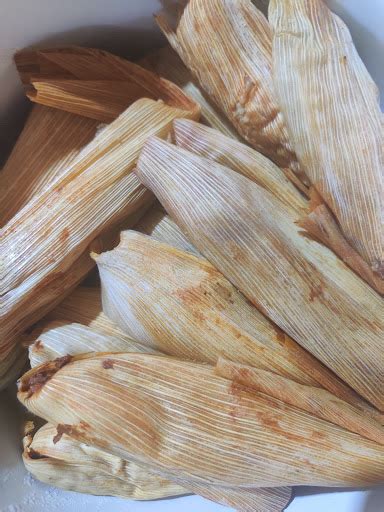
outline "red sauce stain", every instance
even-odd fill
[[[319,298],[321,298],[323,295],[323,289],[321,283],[320,285],[316,285],[311,288],[309,296],[309,301],[312,302],[316,299]]]
[[[111,359],[106,359],[102,361],[102,367],[105,369],[113,369],[115,361]]]

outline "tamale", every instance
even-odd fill
[[[155,72],[179,86],[185,93],[200,105],[201,109],[201,121],[218,130],[229,137],[237,139],[242,139],[234,127],[225,116],[200,87],[188,69],[175,51],[169,46],[167,46],[155,51],[139,61],[140,65]]]
[[[93,139],[96,133],[98,123],[89,119],[39,105],[34,105],[23,129],[0,175],[0,225],[4,225],[37,193],[48,187],[66,168],[74,159],[82,148]]]
[[[57,439],[64,433],[82,442],[89,443],[122,458],[145,464],[148,469],[156,468],[163,476],[213,486],[249,487],[290,485],[359,486],[381,483],[384,467],[384,447],[273,398],[255,392],[215,375],[214,368],[201,364],[148,354],[104,354],[93,356],[79,356],[51,362],[31,370],[19,381],[19,399],[31,411],[57,426]]]
[[[296,341],[331,369],[357,392],[380,410],[384,410],[384,353],[382,349],[382,335],[384,328],[384,305],[381,297],[359,278],[327,248],[315,241],[302,236],[295,222],[295,215],[287,209],[270,193],[245,177],[226,167],[155,138],[151,138],[146,143],[138,161],[136,173],[143,183],[152,190],[167,211],[197,248],[214,265],[261,311]]]
[[[53,321],[37,328],[35,333],[30,336],[35,341],[29,347],[29,359],[32,368],[45,362],[50,361],[61,356],[72,355],[93,352],[157,352],[151,348],[132,340],[127,341],[127,337],[121,338],[114,336],[103,334],[84,325],[76,323],[67,323],[64,321]],[[36,331],[38,337],[36,340]]]
[[[273,54],[275,85],[281,107],[288,126],[291,139],[303,168],[316,189],[333,212],[348,240],[377,274],[384,280],[384,160],[383,115],[380,109],[377,88],[357,52],[347,27],[339,17],[333,14],[322,0],[274,0],[270,2],[269,17],[274,30]]]
[[[309,196],[309,202],[305,199],[284,175],[284,169],[280,169],[262,155],[251,148],[198,123],[187,120],[175,120],[174,125],[174,138],[177,145],[204,157],[209,158],[234,170],[239,172],[270,192],[288,208],[293,208],[297,214],[297,222],[300,227],[304,228],[306,236],[310,236],[321,242],[331,249],[352,269],[378,292],[384,295],[384,282],[346,240],[332,214],[314,189],[302,191]]]
[[[167,243],[168,244],[179,249],[192,253],[198,256],[198,252],[180,230],[174,221],[168,216],[163,208],[159,205],[155,204],[151,208],[139,221],[134,227],[135,230],[145,234],[150,235],[152,239]]]
[[[134,63],[105,51],[92,48],[71,47],[36,50],[23,50],[15,55],[15,61],[21,80],[33,89],[27,90],[28,95],[32,101],[42,102],[49,101],[49,105],[59,108],[72,109],[77,101],[76,113],[93,118],[97,109],[98,114],[97,119],[103,119],[103,111],[107,122],[111,120],[111,102],[114,102],[114,110],[121,112],[129,105],[129,101],[134,101],[141,97],[163,100],[169,106],[193,111],[196,117],[197,105],[183,93],[181,89],[171,82]],[[86,95],[85,89],[87,84],[81,84],[82,81],[94,81],[99,82],[99,91],[91,86],[90,97]],[[110,81],[125,82],[123,87],[117,84],[113,86],[120,91],[119,95],[110,94],[110,86],[105,83]],[[54,92],[50,86],[56,80],[60,81],[63,91],[56,88]],[[65,99],[65,92],[73,91],[71,101]],[[70,80],[69,90],[65,89],[66,80]],[[34,82],[38,83],[38,90],[33,90]],[[72,88],[77,87],[77,92]]]
[[[241,135],[256,149],[268,157],[282,168],[287,168],[303,182],[308,183],[301,169],[288,139],[288,133],[273,90],[272,69],[272,36],[271,29],[264,15],[252,4],[251,0],[190,0],[175,25],[167,20],[166,11],[157,16],[157,22],[170,43],[182,59],[185,64],[197,78],[202,87],[213,101],[222,109]]]
[[[363,410],[366,415],[380,416],[320,363],[259,312],[228,280],[207,261],[132,231],[122,232],[119,246],[112,251],[94,256],[98,265],[102,286],[103,310],[123,331],[139,342],[176,357],[215,364],[218,357],[225,356],[229,359],[272,371],[307,385],[324,387],[337,396]]]
[[[47,424],[38,430],[34,436],[27,431],[23,441],[24,446],[23,459],[26,469],[32,473],[34,477],[42,481],[68,490],[99,495],[111,495],[138,500],[149,500],[188,494],[191,492],[177,484],[164,478],[159,474],[152,473],[139,464],[122,459],[95,447],[78,441],[64,433],[56,443],[57,430],[53,425]],[[261,489],[215,488],[194,483],[193,487],[210,500],[234,507],[238,510],[246,512],[253,512],[257,510],[268,510],[268,512],[281,512],[291,498],[291,488]]]
[[[264,394],[271,396],[308,412],[315,416],[340,426],[352,432],[358,433],[363,437],[384,445],[384,426],[366,415],[354,407],[339,399],[327,391],[314,387],[303,385],[269,371],[219,358],[216,368],[216,373],[235,382],[252,388]]]
[[[186,490],[174,483],[154,474],[149,473],[138,464],[127,461],[94,447],[78,441],[66,435],[62,435],[59,442],[55,443],[57,432],[54,426],[46,424],[34,434],[28,432],[24,438],[23,462],[26,468],[34,477],[43,482],[68,490],[97,495],[109,495],[138,500],[147,500],[187,494]]]
[[[1,259],[3,278],[1,293],[2,312],[1,325],[0,360],[6,357],[14,345],[16,336],[30,325],[28,318],[36,315],[36,310],[48,305],[61,294],[61,278],[93,239],[110,227],[116,225],[153,199],[132,173],[137,156],[147,137],[152,134],[166,136],[175,117],[198,117],[198,107],[174,86],[166,92],[167,82],[146,71],[157,84],[153,88],[164,89],[163,97],[170,96],[170,104],[148,99],[138,100],[113,122],[103,130],[80,153],[65,172],[46,191],[30,201],[2,230]],[[24,311],[22,319],[14,311]]]

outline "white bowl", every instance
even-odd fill
[[[151,15],[159,9],[159,2],[155,0],[56,0],[1,0],[0,35],[0,126],[6,128],[1,130],[0,150],[3,155],[12,142],[25,116],[27,106],[12,61],[14,50],[29,45],[77,44],[100,47],[128,56],[160,44],[162,40]],[[25,471],[21,461],[21,427],[23,411],[16,401],[14,388],[0,394],[0,512],[99,512],[103,511],[110,512],[215,512],[231,510],[196,496],[150,502],[136,502],[114,498],[90,496],[58,490],[36,481]],[[384,96],[384,0],[333,0],[328,2],[332,9],[342,17],[351,30],[357,49]],[[297,496],[287,509],[288,512],[384,512],[384,489],[349,491],[315,488],[297,489]]]

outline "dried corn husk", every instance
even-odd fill
[[[383,116],[379,105],[378,90],[355,49],[348,29],[341,19],[332,13],[323,0],[274,0],[270,5],[270,19],[275,31],[273,54],[274,58],[275,86],[290,134],[301,163],[311,181],[335,215],[347,239],[379,276],[384,279],[384,185]]]
[[[120,457],[145,464],[148,469],[157,468],[164,476],[201,484],[248,487],[292,485],[361,486],[381,483],[384,466],[384,447],[270,397],[250,391],[215,375],[213,367],[162,356],[126,353],[122,354],[100,354],[91,357],[80,356],[64,361],[57,360],[31,370],[19,382],[19,399],[34,413],[57,425],[58,435],[67,434],[82,442],[89,443]]]
[[[68,323],[75,322],[87,326],[98,333],[117,338],[122,339],[128,344],[132,342],[132,338],[124,332],[103,313],[101,301],[101,291],[99,287],[89,287],[79,286],[66,298],[62,301],[47,315],[46,319],[52,321],[62,321]]]
[[[15,55],[15,60],[22,82],[32,87],[38,82],[38,89],[29,91],[28,95],[32,101],[44,102],[49,101],[49,105],[59,108],[69,108],[71,112],[76,108],[76,113],[94,118],[97,110],[97,118],[107,122],[111,120],[111,100],[115,105],[113,110],[121,112],[132,102],[141,97],[163,100],[167,105],[191,111],[197,116],[197,105],[183,93],[181,89],[171,82],[162,78],[138,65],[110,53],[98,49],[77,47],[37,50],[24,50]],[[123,87],[118,84],[111,86],[120,92],[112,98],[110,92],[110,86],[102,85],[100,90],[91,85],[90,97],[83,91],[87,84],[75,83],[83,81],[109,82],[113,81],[125,83]],[[52,81],[60,81],[62,90],[51,88]],[[72,95],[70,99],[66,95],[70,91]],[[69,85],[67,90],[65,84],[67,79]]]
[[[4,270],[1,294],[2,306],[0,360],[6,357],[14,345],[16,336],[29,326],[28,318],[36,314],[37,308],[49,305],[51,301],[61,295],[61,280],[72,264],[87,247],[90,241],[107,229],[125,219],[152,201],[151,194],[143,188],[132,173],[135,161],[146,138],[151,134],[166,136],[175,117],[191,116],[195,118],[198,114],[197,106],[180,92],[180,102],[178,107],[147,99],[138,100],[115,121],[105,128],[91,143],[87,145],[68,169],[49,189],[28,203],[2,230],[2,266]],[[22,322],[15,312],[23,310],[24,314]],[[42,293],[42,287],[49,287],[49,292]]]
[[[27,92],[28,98],[34,102],[53,107],[69,112],[82,115],[86,112],[87,117],[104,122],[111,122],[135,101],[143,97],[143,91],[141,86],[129,82],[106,80],[70,80],[49,79],[42,81],[34,80],[31,82],[34,88],[32,91]]]
[[[159,204],[155,204],[140,220],[134,227],[135,230],[145,234],[150,235],[152,239],[168,244],[176,248],[199,256],[199,253],[184,235],[173,220],[168,216],[163,208]]]
[[[31,337],[34,341],[29,347],[29,357],[31,368],[35,366],[62,356],[71,355],[75,355],[92,352],[135,352],[152,353],[157,351],[132,340],[128,341],[126,336],[124,338],[103,334],[84,325],[76,323],[67,323],[64,321],[54,321],[48,323],[41,327],[37,328],[37,332],[32,333]]]
[[[334,254],[322,245],[301,235],[295,223],[295,216],[267,191],[243,176],[225,167],[152,137],[144,147],[138,163],[137,174],[143,183],[150,188],[195,246],[260,310],[295,340],[324,363],[361,395],[378,408],[384,411],[384,353],[382,349],[382,334],[384,327],[384,306],[381,297],[336,258]]]
[[[125,350],[134,351],[151,351],[155,354],[155,350],[138,343],[134,342],[104,315],[101,311],[100,289],[79,287],[47,316],[59,317],[65,319],[74,318],[86,324],[91,325],[92,329],[87,329],[74,323],[64,325],[65,321],[52,322],[38,340],[30,349],[33,354],[31,361],[32,366],[43,358],[47,361],[61,355],[76,354],[96,348],[94,343],[95,333],[100,343],[99,350],[118,350],[117,339],[120,345],[125,344]],[[266,489],[242,489],[241,491],[231,488],[227,490],[222,487],[216,489],[203,485],[194,484],[193,491],[211,500],[246,511],[263,510],[264,506],[269,511],[281,511],[292,496],[290,488]],[[113,335],[99,334],[105,332]],[[109,344],[112,339],[113,347]]]
[[[308,210],[308,202],[284,174],[284,170],[279,168],[270,160],[248,146],[223,135],[212,129],[193,121],[176,120],[173,124],[173,136],[177,145],[206,158],[211,159],[236,171],[253,181],[272,194],[283,203],[285,207],[294,211],[301,218]]]
[[[305,234],[311,236],[333,250],[342,260],[379,293],[384,294],[384,282],[369,266],[345,239],[331,213],[314,189],[309,190],[310,200],[308,201],[302,196],[283,174],[284,169],[277,168],[273,163],[251,148],[237,141],[232,140],[216,131],[195,122],[187,120],[175,120],[174,125],[174,137],[176,144],[192,152],[215,161],[239,172],[270,192],[288,208],[294,209],[297,215],[297,221],[299,226],[305,229]]]
[[[307,385],[324,387],[336,395],[364,410],[367,415],[375,414],[362,400],[314,358],[281,331],[248,302],[245,297],[232,286],[229,281],[206,260],[191,255],[132,231],[122,232],[119,247],[96,257],[102,284],[103,308],[108,316],[135,340],[166,353],[177,357],[214,364],[220,356],[269,370]]]
[[[168,20],[165,14],[158,15],[157,22],[170,43],[188,67],[198,79],[202,87],[217,105],[222,109],[241,135],[255,148],[283,168],[288,168],[305,183],[306,179],[298,164],[296,157],[288,139],[288,134],[273,91],[272,69],[272,34],[268,22],[262,13],[248,0],[190,0],[175,26]]]
[[[40,105],[34,105],[21,134],[18,139],[0,175],[0,225],[4,225],[36,194],[48,187],[66,168],[77,155],[82,147],[89,143],[95,135],[98,123],[89,119],[63,112]]]
[[[367,416],[354,407],[339,399],[327,391],[319,388],[303,385],[269,371],[219,358],[216,368],[217,374],[238,383],[252,388],[260,392],[278,399],[308,412],[315,416],[340,426],[352,432],[358,433],[363,437],[384,445],[384,427],[378,422]]]
[[[157,475],[149,473],[139,465],[125,460],[86,444],[77,441],[66,435],[61,436],[59,443],[54,443],[57,432],[54,426],[46,424],[33,435],[29,431],[24,438],[24,444],[23,461],[26,468],[35,478],[46,483],[68,490],[97,495],[110,495],[139,500],[155,499],[178,495],[187,494],[186,490],[176,484]]]
[[[179,86],[190,97],[200,105],[201,109],[201,121],[218,130],[229,137],[242,140],[235,128],[213,102],[209,98],[200,87],[176,52],[172,48],[168,46],[155,51],[139,61],[141,66],[155,72]]]

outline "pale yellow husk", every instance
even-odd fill
[[[176,484],[157,475],[150,473],[136,463],[130,462],[64,435],[55,443],[57,432],[54,426],[46,424],[33,435],[28,432],[24,439],[23,461],[26,468],[34,477],[43,482],[67,490],[96,495],[109,495],[138,500],[148,500],[186,494],[186,490]]]
[[[94,352],[155,352],[157,351],[132,340],[128,341],[126,336],[123,338],[111,335],[103,334],[89,327],[75,322],[69,323],[62,321],[49,322],[38,328],[30,336],[34,341],[29,347],[29,357],[31,368],[35,366],[62,356]]]
[[[216,366],[217,374],[238,383],[297,407],[308,412],[313,415],[340,426],[378,443],[384,445],[384,428],[381,424],[347,403],[339,399],[327,391],[316,387],[303,385],[269,371],[230,361],[220,357]]]
[[[384,469],[384,447],[275,399],[246,389],[216,375],[213,367],[150,354],[105,354],[89,357],[80,355],[69,361],[47,363],[28,372],[19,382],[19,400],[32,411],[57,426],[58,434],[67,434],[82,442],[89,443],[122,458],[145,464],[147,469],[161,472],[164,476],[200,484],[248,487],[293,485],[360,486],[381,483]]]
[[[382,298],[352,272],[326,247],[301,235],[294,215],[270,193],[255,183],[228,168],[155,138],[150,138],[141,153],[136,172],[143,183],[150,188],[191,241],[253,304],[289,335],[331,369],[348,384],[380,410],[384,410],[384,353],[382,349],[382,334],[384,327],[384,307]]]
[[[167,19],[166,13],[161,13],[157,18],[158,23],[171,44],[187,66],[197,78],[201,86],[217,105],[222,109],[241,135],[253,146],[283,168],[288,168],[303,181],[307,180],[301,171],[292,147],[289,142],[288,135],[273,88],[272,71],[272,34],[271,29],[264,15],[248,0],[190,0],[175,24]]]
[[[198,84],[198,82],[192,75],[179,56],[172,48],[168,46],[155,51],[144,58],[140,60],[140,65],[158,73],[160,75],[176,84],[190,97],[199,104],[201,111],[201,121],[218,130],[229,137],[237,139],[243,140],[234,127],[223,113],[219,109]]]
[[[200,254],[184,235],[174,221],[168,216],[163,208],[159,204],[155,204],[140,220],[134,227],[135,230],[145,234],[150,235],[152,239],[168,244],[178,249],[192,253],[197,256]]]
[[[334,213],[345,235],[353,246],[380,277],[384,279],[384,163],[383,115],[380,108],[377,88],[357,52],[348,29],[341,19],[332,13],[322,0],[274,0],[270,2],[269,16],[275,33],[273,47],[274,83],[282,110],[288,126],[291,139],[303,168],[313,184]]]
[[[198,117],[198,107],[180,91],[170,102],[179,106],[169,105],[159,100],[142,99],[137,101],[116,120],[99,133],[93,141],[85,147],[64,173],[46,191],[30,201],[2,230],[1,263],[3,278],[1,293],[2,310],[1,323],[0,360],[8,355],[15,343],[15,337],[35,321],[38,310],[51,305],[58,297],[62,296],[61,281],[72,265],[93,239],[124,220],[152,201],[151,195],[139,182],[132,172],[139,152],[147,137],[152,134],[166,136],[175,117]],[[164,91],[167,84],[162,84]]]
[[[95,121],[39,105],[34,105],[22,131],[11,153],[0,174],[0,226],[7,223],[35,194],[39,193],[49,186],[66,168],[74,159],[82,148],[94,138],[99,123]]]
[[[324,387],[337,396],[364,410],[365,415],[379,415],[326,368],[264,316],[218,271],[206,260],[192,255],[133,231],[121,232],[121,240],[118,248],[95,257],[98,265],[102,286],[103,310],[121,329],[135,340],[173,356],[187,359],[215,364],[218,357],[225,356],[229,359],[272,371],[307,385]]]
[[[289,181],[291,177],[284,176],[284,169],[280,169],[269,160],[251,148],[239,142],[231,139],[209,128],[190,120],[175,120],[174,125],[174,137],[176,144],[192,152],[215,161],[239,172],[270,192],[288,208],[295,210],[298,225],[305,229],[306,234],[320,241],[333,250],[342,260],[379,293],[384,294],[384,281],[370,267],[360,255],[346,240],[331,212],[323,202],[315,189],[303,190],[310,199],[306,199]]]

